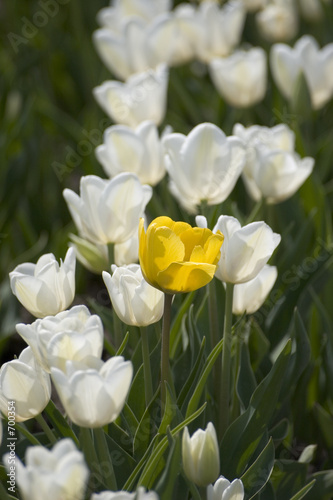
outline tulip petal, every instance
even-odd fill
[[[214,276],[216,265],[200,263],[192,262],[173,262],[165,270],[158,273],[158,282],[160,289],[165,291],[168,293],[185,293],[196,290],[204,286],[211,281]]]

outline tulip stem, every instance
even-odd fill
[[[55,444],[57,441],[57,440],[49,426],[46,421],[42,415],[43,414],[38,414],[40,415],[35,416],[36,421],[37,421],[42,429],[45,433],[49,440],[51,444]]]
[[[117,490],[117,484],[112,462],[104,431],[102,427],[93,429],[94,437],[95,442],[100,466],[101,474],[103,478],[105,486],[110,490]]]
[[[145,396],[146,406],[147,408],[153,397],[153,390],[151,370],[150,361],[149,344],[148,340],[147,327],[140,327],[142,347],[143,371],[144,369],[145,392]]]
[[[164,405],[166,401],[166,385],[165,385],[169,378],[169,344],[170,336],[171,314],[171,307],[173,296],[174,295],[165,293],[164,296],[164,309],[162,329],[161,356],[161,404],[163,409]]]
[[[219,406],[219,410],[220,418],[219,422],[220,426],[219,431],[219,437],[222,439],[227,429],[229,422],[230,385],[231,352],[231,348],[232,338],[231,334],[232,322],[232,312],[233,296],[234,284],[230,283],[226,283],[225,308],[224,327],[223,340],[222,363],[221,382],[221,386]]]
[[[114,243],[109,243],[108,246],[108,254],[109,266],[110,268],[112,264],[115,264],[114,255]]]
[[[96,488],[96,481],[98,486],[101,484],[101,478],[99,462],[96,452],[91,433],[91,429],[82,427],[80,429],[79,443],[80,441],[80,447],[84,455],[87,464],[91,472],[89,488],[87,489],[92,489],[94,492]],[[91,483],[94,482],[94,484]]]
[[[264,205],[264,199],[262,198],[257,202],[256,202],[250,214],[246,220],[246,224],[252,223],[256,218],[259,215],[260,220],[262,216],[262,209]]]

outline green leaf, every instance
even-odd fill
[[[294,495],[293,496],[290,500],[300,500],[305,497],[305,496],[313,487],[316,481],[314,478],[311,482],[306,485],[299,491]]]
[[[229,426],[222,441],[220,449],[221,461],[221,469],[226,477],[240,477],[249,463],[266,429],[275,410],[283,380],[284,374],[290,357],[291,345],[291,341],[289,340],[269,373],[257,388],[251,398],[250,403],[246,411]]]
[[[316,403],[313,410],[316,419],[324,439],[327,447],[332,450],[333,448],[333,431],[332,433],[333,425],[333,417],[318,403]]]
[[[165,436],[158,444],[149,458],[141,475],[138,484],[148,487],[149,483],[154,480],[154,474],[159,462],[168,446],[168,438]],[[171,435],[174,437],[184,428],[197,418],[204,410],[206,406],[206,402],[205,404],[189,417],[185,419],[182,423],[177,426],[171,431]]]
[[[169,442],[171,442],[170,450],[168,456],[164,471],[159,480],[158,483],[154,489],[159,496],[160,500],[169,500],[173,497],[173,493],[176,480],[178,475],[181,468],[181,441],[179,435],[173,439],[172,436],[168,436]]]
[[[262,490],[269,479],[273,469],[274,464],[275,452],[273,441],[274,440],[270,439],[265,447],[258,457],[254,462],[246,471],[240,478],[242,480],[246,494],[245,495],[245,500],[253,498],[258,492]]]
[[[248,407],[251,397],[257,386],[257,382],[251,367],[249,352],[249,348],[247,344],[243,343],[241,348],[240,363],[240,367],[237,379],[237,395],[244,408]]]
[[[315,483],[312,488],[310,492],[306,494],[303,498],[307,500],[331,500],[333,496],[333,470],[324,471],[315,473],[310,478],[315,479]]]
[[[143,456],[149,445],[150,440],[152,439],[152,435],[155,424],[150,416],[159,411],[159,405],[160,401],[158,397],[160,394],[160,389],[158,388],[153,397],[149,405],[146,409],[140,421],[135,433],[133,444],[133,450],[134,456],[140,458]],[[168,391],[167,393],[167,401],[168,399]]]
[[[140,368],[136,373],[132,383],[128,397],[128,404],[130,407],[138,422],[142,417],[146,408],[144,395],[145,391],[144,376],[143,365],[141,364]]]
[[[181,339],[181,327],[184,315],[192,304],[195,292],[190,292],[186,297],[182,304],[179,308],[176,316],[173,321],[171,326],[170,339],[170,359],[174,359],[179,343]]]
[[[66,437],[70,437],[75,443],[79,448],[79,441],[77,437],[61,413],[56,407],[51,399],[45,409],[46,413],[48,417],[55,429],[58,434],[61,438]]]
[[[223,339],[218,343],[208,356],[202,371],[202,373],[187,407],[186,416],[187,417],[193,413],[196,409],[198,407],[199,403],[202,393],[205,388],[207,379],[219,354],[221,353],[223,344]]]
[[[206,338],[204,337],[201,344],[200,350],[195,363],[178,397],[177,402],[177,403],[180,408],[189,396],[189,392],[192,385],[196,379],[198,375],[204,352],[204,350],[206,342]]]
[[[117,356],[121,356],[125,349],[127,345],[129,338],[129,332],[127,331],[124,338],[115,355]]]

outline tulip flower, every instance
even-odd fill
[[[193,213],[197,211],[197,206],[204,201],[211,205],[215,205],[222,202],[228,197],[235,185],[241,173],[245,163],[245,152],[241,141],[234,137],[226,137],[222,130],[210,123],[204,123],[195,127],[188,136],[177,133],[170,134],[163,139],[163,143],[166,154],[166,167],[170,177],[170,190],[186,210]]]
[[[70,189],[65,189],[63,194],[80,236],[96,244],[121,243],[125,241],[133,235],[137,229],[139,219],[152,195],[152,190],[150,186],[142,185],[135,174],[127,173],[122,173],[110,180],[105,180],[93,175],[82,177],[80,183],[80,197]]]
[[[115,356],[104,363],[96,358],[89,360],[89,364],[77,363],[70,361],[66,361],[65,371],[52,367],[51,370],[52,379],[65,410],[72,422],[79,426],[93,428],[102,427],[114,421],[119,415],[124,405],[131,383],[133,371],[133,367],[131,361],[124,361],[124,358],[120,356]]]
[[[162,292],[148,284],[142,275],[141,268],[137,263],[132,265],[119,267],[112,265],[112,277],[108,272],[103,272],[103,279],[109,293],[113,308],[120,319],[125,323],[129,325],[140,326],[145,326],[155,323],[161,319],[163,312],[163,308],[164,296]]]
[[[252,198],[258,202],[263,197],[268,204],[272,204],[281,202],[292,196],[304,182],[312,172],[314,165],[314,159],[309,157],[301,159],[298,154],[294,152],[295,135],[286,125],[281,124],[271,128],[257,126],[253,126],[246,129],[241,124],[235,124],[233,132],[245,143],[246,153],[246,163],[242,173],[242,177],[247,190]]]
[[[241,0],[241,1],[245,8],[248,12],[253,12],[257,11],[262,8],[266,5],[267,0]]]
[[[122,243],[115,244],[114,249],[114,256],[115,264],[118,266],[128,265],[133,263],[137,263],[139,259],[138,252],[139,252],[139,248],[138,231],[136,231],[133,236],[126,240]]]
[[[119,491],[115,492],[109,491],[105,491],[98,493],[93,494],[89,500],[159,500],[158,495],[154,492],[146,492],[145,488],[139,487],[137,491],[132,493],[125,491]]]
[[[214,485],[210,484],[207,488],[207,500],[243,500],[244,496],[244,487],[242,482],[240,479],[236,479],[230,483],[224,476],[220,476],[214,484]]]
[[[131,172],[137,175],[141,183],[154,186],[163,178],[166,172],[164,162],[161,142],[158,135],[158,131],[156,125],[151,121],[145,121],[134,130],[128,127],[121,125],[115,125],[110,127],[104,132],[104,143],[96,148],[96,157],[102,165],[106,173],[110,178],[122,172]]]
[[[169,294],[190,292],[204,286],[213,278],[220,255],[220,249],[223,242],[223,237],[222,233],[214,234],[209,230],[191,226],[184,222],[175,222],[168,217],[158,217],[149,225],[145,233],[143,218],[139,226],[139,258],[143,276],[150,285]]]
[[[16,480],[23,500],[69,500],[83,500],[85,496],[85,491],[89,476],[89,471],[84,459],[83,454],[77,450],[72,440],[67,438],[59,441],[53,446],[52,450],[48,450],[46,447],[38,446],[29,447],[25,454],[25,465],[16,457],[15,468],[16,466]],[[8,462],[8,454],[4,456],[4,464]]]
[[[55,314],[65,309],[70,305],[74,298],[75,292],[75,254],[73,249],[68,249],[64,262],[60,261],[60,267],[53,254],[46,254],[39,258],[37,264],[27,263],[18,265],[13,271],[9,273],[11,288],[13,293],[25,308],[33,315],[40,318],[49,315]]]
[[[194,7],[185,3],[179,5],[172,11],[159,16],[154,21],[150,26],[147,34],[149,50],[153,55],[153,60],[161,63],[165,63],[169,66],[179,65],[187,63],[194,58],[196,45],[197,46],[200,27]]]
[[[240,42],[246,14],[244,7],[241,2],[232,1],[227,3],[222,7],[211,1],[201,3],[197,16],[201,31],[198,35],[197,40],[197,47],[196,49],[198,58],[203,62],[208,63],[214,58],[225,57],[231,54],[235,48]]]
[[[275,282],[277,277],[277,268],[274,266],[265,265],[259,273],[251,280],[244,283],[235,285],[233,293],[233,302],[232,313],[236,315],[251,314],[257,311],[265,301]]]
[[[107,28],[98,29],[93,34],[93,39],[96,50],[101,59],[108,69],[118,78],[125,80],[135,73],[143,72],[155,66],[151,51],[149,49],[146,28],[144,21],[138,18],[129,17],[124,23],[120,23],[119,31],[111,30]]]
[[[108,268],[109,264],[109,260],[108,249],[107,245],[99,244],[95,244],[89,241],[74,234],[69,234],[70,240],[69,247],[74,249],[77,260],[87,269],[92,272],[100,275],[102,271]]]
[[[160,125],[164,118],[166,110],[166,105],[168,81],[168,71],[166,65],[161,64],[154,70],[150,69],[146,71],[130,76],[125,83],[114,81],[106,81],[102,85],[95,88],[93,92],[98,103],[114,122],[132,127],[139,125],[142,121],[149,120],[153,121],[156,125]]]
[[[222,58],[214,59],[209,63],[210,75],[217,90],[226,101],[232,106],[239,108],[248,107],[254,105],[263,100],[265,96],[267,83],[267,70],[266,53],[262,48],[256,47],[247,51],[238,50],[228,57]]]
[[[154,19],[158,15],[168,11],[171,9],[171,0],[154,0],[154,2],[147,2],[147,0],[113,0],[112,6],[103,8],[98,12],[97,19],[100,25],[113,30],[119,27],[123,20],[129,17],[135,17],[148,23]]]
[[[311,101],[313,109],[320,109],[332,98],[333,90],[333,42],[320,49],[316,40],[309,35],[305,35],[298,40],[293,48],[283,44],[277,44],[273,45],[270,55],[271,70],[276,84],[282,94],[289,100],[294,99],[295,90],[301,73],[303,73],[311,97]]]
[[[220,467],[219,450],[216,433],[214,426],[210,421],[205,430],[199,429],[190,437],[189,432],[187,427],[184,429],[182,441],[182,458],[184,471],[188,479],[192,481],[199,486],[205,487],[214,481],[218,476]]]
[[[40,319],[29,325],[20,323],[16,325],[16,329],[19,334],[30,346],[37,360],[46,371],[50,373],[50,367],[54,366],[64,370],[66,360],[70,360],[83,362],[92,356],[97,358],[101,358],[103,347],[103,326],[100,318],[96,315],[91,315],[86,306],[81,305],[70,308],[70,310],[61,312],[54,316],[50,316]]]
[[[23,350],[18,358],[3,364],[0,370],[0,409],[3,414],[7,416],[8,406],[8,401],[15,401],[15,418],[17,422],[22,422],[38,415],[42,412],[50,400],[51,394],[51,388],[50,377],[41,367],[35,358],[31,348],[29,347]]]
[[[3,438],[3,427],[1,413],[0,415],[0,446],[1,446]],[[8,415],[8,405],[7,407],[7,417]]]
[[[254,222],[242,227],[236,218],[222,215],[219,218],[213,230],[214,233],[222,232],[224,236],[224,242],[221,249],[221,256],[217,266],[216,277],[226,283],[238,284],[247,282],[254,278],[261,270],[267,262],[275,249],[280,242],[281,236],[273,232],[271,228],[264,222]],[[202,227],[207,227],[207,220],[201,216],[196,216],[196,223]]]
[[[257,25],[262,36],[267,40],[271,42],[284,41],[290,40],[297,34],[298,28],[298,14],[295,5],[289,0],[275,0],[271,3],[266,5],[260,12],[256,14],[256,19]]]

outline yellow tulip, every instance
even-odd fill
[[[192,227],[184,222],[176,222],[164,215],[153,220],[145,233],[143,219],[140,220],[139,231],[139,258],[143,275],[148,283],[166,293],[172,294],[181,292],[182,293],[193,291],[204,286],[212,280],[220,257],[220,249],[224,238],[221,232],[214,234],[207,228]]]

